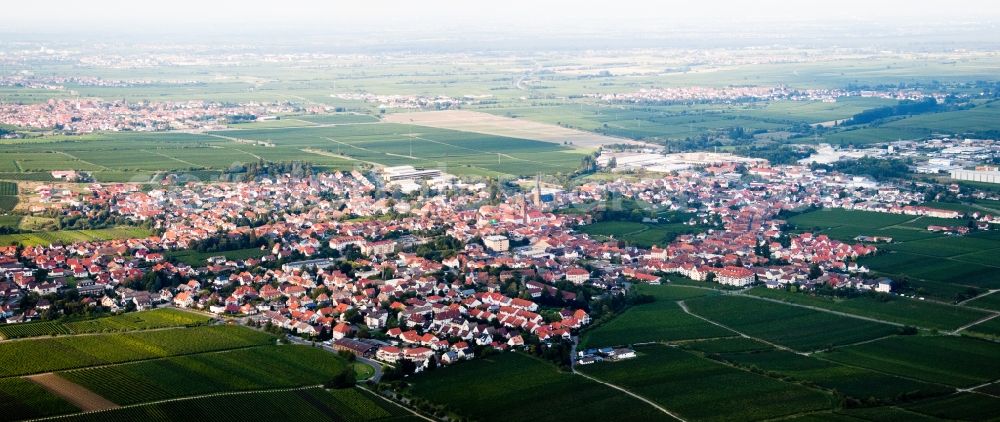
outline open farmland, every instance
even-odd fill
[[[835,209],[821,209],[796,215],[788,219],[788,223],[803,229],[807,229],[815,227],[822,229],[833,227],[846,226],[861,229],[869,229],[874,230],[903,223],[915,218],[906,215]],[[873,231],[872,235],[878,233]]]
[[[170,398],[200,395],[218,392],[283,388],[322,384],[344,370],[345,362],[336,355],[318,348],[291,345],[287,346],[268,346],[215,353],[198,354],[103,367],[73,370],[58,373],[63,377],[80,385],[118,404],[133,404],[156,401]]]
[[[407,421],[423,421],[403,409],[360,389],[330,390],[319,388],[305,388],[285,391],[273,391],[229,394],[209,397],[189,399],[128,407],[106,411],[60,417],[56,420],[77,422],[92,421],[108,422],[146,420],[209,420],[223,422],[245,422],[250,414],[254,420],[300,420],[342,422]]]
[[[263,128],[238,125],[238,129],[199,134],[169,132],[165,133],[111,133],[58,137],[43,141],[25,141],[6,145],[0,155],[0,166],[10,162],[8,171],[15,174],[73,169],[93,172],[98,181],[124,181],[147,182],[158,172],[189,173],[198,179],[215,177],[244,163],[260,161],[304,161],[322,169],[350,169],[360,165],[409,165],[438,168],[457,174],[533,174],[538,171],[570,173],[577,168],[585,151],[543,141],[409,125],[385,123],[353,123],[349,124],[313,124],[296,127],[279,127]]]
[[[718,358],[746,368],[754,368],[791,377],[798,380],[810,382],[827,389],[834,390],[859,400],[864,400],[873,397],[882,400],[894,400],[905,396],[909,400],[922,397],[947,394],[953,391],[949,388],[885,374],[871,370],[853,367],[811,357],[780,350],[768,350],[721,354]]]
[[[797,304],[811,306],[909,325],[930,329],[953,330],[990,315],[983,311],[933,302],[921,301],[898,296],[885,296],[877,298],[873,296],[861,296],[850,298],[836,298],[789,292],[785,290],[761,288],[755,288],[747,292],[751,295],[779,300]]]
[[[506,174],[527,175],[539,172],[571,172],[577,168],[585,152],[549,142],[527,139],[392,123],[295,128],[226,131],[210,133],[219,139],[271,143],[276,148],[293,149],[307,153],[306,157],[327,154],[354,160],[354,164],[373,163],[386,166],[411,165],[418,167],[440,168],[448,173],[465,174],[471,171],[489,174]]]
[[[975,325],[968,328],[965,332],[970,334],[984,336],[988,338],[1000,339],[1000,318],[994,316],[993,318]]]
[[[683,312],[675,301],[715,293],[710,291],[692,288],[669,286],[637,286],[639,293],[652,295],[656,302],[632,306],[612,320],[582,334],[580,344],[581,348],[616,346],[647,342],[659,342],[732,336],[730,332]]]
[[[688,420],[702,421],[747,420],[761,420],[832,408],[832,398],[827,394],[798,385],[784,382],[761,375],[732,368],[662,344],[638,347],[639,357],[625,361],[599,363],[582,367],[578,370],[599,379],[618,385],[652,400]]]
[[[50,321],[4,325],[0,325],[0,336],[6,339],[67,334],[100,333],[143,330],[158,328],[192,326],[207,323],[211,318],[190,312],[168,308],[145,311],[128,313],[113,316],[75,321]]]
[[[71,333],[64,323],[56,321],[40,321],[40,322],[5,324],[0,325],[0,338],[5,339],[45,336],[64,334],[69,334]]]
[[[441,370],[421,374],[410,379],[412,393],[417,396],[446,406],[455,413],[473,419],[486,421],[533,420],[544,421],[671,420],[669,416],[642,402],[608,387],[572,374],[560,372],[550,364],[519,353],[506,353],[463,363]]]
[[[952,395],[907,406],[908,410],[941,419],[980,421],[995,420],[1000,411],[1000,398],[974,393],[957,393]]]
[[[135,227],[118,227],[109,229],[81,230],[63,230],[0,235],[0,245],[20,244],[24,246],[47,246],[53,244],[68,244],[76,242],[98,241],[105,240],[139,238],[145,238],[152,234],[151,230]]]
[[[206,260],[211,257],[224,256],[228,259],[233,260],[242,260],[250,258],[258,258],[270,252],[264,251],[258,248],[249,248],[244,249],[214,252],[199,252],[191,249],[175,250],[167,251],[164,257],[175,259],[180,262],[190,265],[194,267],[199,267],[207,265]]]
[[[677,235],[698,232],[697,228],[681,223],[668,223],[662,224],[642,223],[627,221],[602,221],[578,227],[580,231],[598,239],[613,239],[623,241],[630,245],[646,248],[650,248],[654,245],[663,246],[670,243]]]
[[[685,301],[691,312],[745,334],[801,351],[811,351],[834,346],[854,343],[890,335],[898,330],[894,326],[841,316],[814,310],[745,297],[735,296],[708,296]]]
[[[996,358],[1000,352],[1000,344],[968,337],[950,336],[904,336],[884,339],[874,342],[846,347],[823,353],[817,356],[855,366],[860,366],[892,374],[960,387],[969,387],[1000,378],[1000,363]]]
[[[398,123],[486,134],[514,138],[532,139],[559,144],[569,143],[575,146],[589,148],[612,144],[635,143],[629,140],[590,133],[550,124],[540,123],[528,120],[516,119],[478,112],[457,110],[390,114],[383,119],[387,122]]]
[[[1000,294],[996,294],[1000,291],[996,291],[991,293],[980,296],[966,303],[966,305],[971,306],[988,309],[1000,311]]]
[[[19,201],[17,184],[13,182],[0,181],[0,212],[13,210]]]
[[[0,369],[0,376],[22,375],[91,366],[132,361],[211,351],[224,350],[266,344],[273,341],[273,336],[244,328],[232,326],[213,326],[207,327],[184,328],[119,334],[99,334],[36,339],[15,340],[0,342],[0,361],[5,363]]]
[[[0,382],[0,417],[4,420],[17,420],[41,417],[75,412],[80,410],[74,406],[46,390],[34,382],[21,378],[2,378]]]

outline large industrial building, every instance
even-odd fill
[[[1000,169],[996,166],[978,166],[973,170],[960,169],[951,171],[951,178],[958,180],[970,181],[988,183],[1000,183]]]

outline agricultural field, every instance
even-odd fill
[[[811,306],[923,328],[943,330],[953,330],[987,316],[987,312],[956,306],[911,299],[899,296],[881,295],[877,297],[868,295],[850,298],[837,298],[817,296],[806,293],[794,293],[779,289],[770,289],[760,287],[750,290],[747,294],[803,305]]]
[[[996,358],[1000,352],[1000,344],[968,337],[954,336],[902,336],[884,339],[869,343],[840,348],[817,355],[822,358],[884,372],[931,382],[952,385],[958,387],[970,387],[1000,378],[1000,363]]]
[[[172,250],[165,253],[165,257],[169,259],[171,258],[194,267],[206,266],[208,258],[219,256],[224,256],[228,259],[233,260],[242,260],[250,258],[258,258],[269,253],[268,251],[263,251],[258,248],[248,248],[244,249],[216,252],[199,252],[191,249],[179,250]]]
[[[479,358],[440,370],[423,373],[408,380],[413,395],[444,405],[459,415],[482,421],[533,420],[544,421],[669,420],[668,416],[650,406],[611,388],[575,375],[558,371],[553,365],[519,353],[504,353],[500,355]]]
[[[189,312],[168,308],[128,313],[113,316],[74,321],[50,321],[4,325],[0,325],[0,336],[7,339],[44,336],[51,336],[63,334],[101,333],[146,330],[159,328],[193,326],[207,323],[211,318]]]
[[[124,405],[156,401],[170,398],[202,395],[219,392],[257,390],[294,387],[323,384],[345,369],[345,362],[339,356],[321,349],[305,346],[288,345],[284,346],[268,346],[213,353],[198,354],[145,361],[121,365],[71,370],[58,373],[64,378],[84,387],[117,404]]]
[[[587,152],[548,142],[393,123],[381,123],[300,128],[223,131],[208,134],[223,139],[271,143],[274,149],[295,149],[300,157],[304,151],[313,155],[346,157],[355,164],[374,163],[387,166],[410,165],[418,167],[439,168],[447,172],[461,175],[470,173],[493,174],[530,175],[540,171],[545,173],[570,172],[576,169]]]
[[[560,144],[568,143],[574,145],[589,148],[612,144],[629,143],[625,139],[609,137],[563,127],[558,125],[539,123],[528,120],[516,119],[478,112],[458,110],[390,114],[383,119],[387,122],[414,125],[442,129],[456,130],[515,138],[532,139]]]
[[[597,239],[616,239],[638,247],[649,248],[654,245],[663,246],[670,243],[677,235],[698,232],[696,227],[680,223],[667,223],[663,224],[643,223],[627,221],[601,221],[591,224],[580,226],[578,230]]]
[[[788,347],[795,350],[806,352],[878,338],[896,333],[897,327],[773,302],[731,295],[729,296],[709,296],[687,300],[685,303],[692,313],[724,325],[745,334]]]
[[[691,350],[707,354],[732,353],[751,352],[758,351],[773,350],[772,346],[755,340],[743,337],[725,337],[727,338],[710,339],[683,343],[681,347],[686,350]]]
[[[585,332],[581,337],[580,348],[620,346],[646,342],[660,342],[733,336],[731,332],[684,313],[675,301],[717,293],[700,289],[665,285],[659,286],[639,285],[637,289],[639,293],[651,295],[657,299],[651,303],[632,306],[612,320]]]
[[[323,125],[332,124],[374,123],[380,121],[376,117],[368,114],[348,113],[337,113],[333,114],[299,115],[284,116],[283,119],[309,122],[315,124],[321,124]]]
[[[797,226],[801,229],[817,228],[824,229],[834,227],[846,226],[854,228],[875,230],[886,227],[901,224],[916,217],[904,215],[839,209],[821,209],[793,216],[788,219],[788,223]],[[872,231],[870,235],[876,235],[877,231]]]
[[[958,420],[995,420],[1000,411],[1000,398],[974,393],[958,393],[953,395],[906,406],[908,410],[941,419]]]
[[[0,215],[0,227],[18,228],[20,225],[22,220],[22,216],[18,215]]]
[[[70,330],[62,322],[54,321],[43,321],[41,322],[6,324],[0,325],[0,338],[5,339],[45,336],[64,334],[71,334]]]
[[[53,244],[68,244],[77,242],[98,241],[120,239],[143,238],[148,237],[153,234],[150,230],[136,227],[118,227],[107,229],[81,230],[63,230],[0,235],[0,245],[20,244],[26,246],[47,246]]]
[[[454,174],[496,175],[501,174],[526,175],[540,171],[548,173],[570,173],[578,167],[586,151],[548,142],[401,124],[369,122],[370,117],[352,115],[346,120],[363,121],[342,124],[321,123],[322,119],[295,127],[260,127],[237,125],[237,129],[200,134],[178,133],[112,133],[51,137],[44,140],[32,140],[6,145],[0,155],[0,172],[41,174],[53,170],[73,169],[93,172],[98,181],[124,181],[147,182],[159,171],[188,174],[197,179],[211,179],[220,173],[245,163],[259,161],[306,161],[321,169],[349,169],[365,165],[410,165],[443,169]]]
[[[580,367],[578,370],[596,378],[626,388],[663,406],[687,420],[698,421],[754,420],[776,418],[832,408],[833,401],[830,395],[798,385],[777,380],[766,376],[737,369],[664,345],[649,345],[636,348],[639,357],[619,362],[605,362]]]
[[[1000,311],[1000,295],[996,294],[1000,292],[994,292],[992,293],[983,295],[966,303],[964,305],[994,310],[996,311]]]
[[[983,336],[989,338],[993,338],[995,339],[1000,338],[1000,320],[997,316],[992,319],[982,322],[970,327],[964,332],[970,334]]]
[[[18,194],[17,184],[13,182],[0,181],[0,212],[13,210],[19,201]]]
[[[250,414],[254,420],[299,420],[341,422],[407,421],[423,421],[407,411],[367,392],[356,388],[340,390],[326,390],[319,387],[286,391],[240,393],[151,404],[63,417],[56,419],[60,421],[83,422],[87,421],[106,422],[148,420],[209,420],[223,422],[245,422]]]
[[[893,400],[905,395],[909,399],[952,393],[953,389],[936,385],[884,374],[871,370],[863,369],[780,350],[722,353],[718,358],[745,368],[754,368],[791,377],[797,380],[813,383],[824,388],[861,400],[865,400],[871,397],[881,400]]]
[[[7,420],[17,420],[41,417],[75,412],[80,410],[74,406],[46,390],[34,382],[21,378],[2,378],[0,382],[0,418]]]
[[[273,342],[271,335],[236,326],[211,326],[128,333],[103,334],[19,340],[0,342],[0,361],[5,363],[0,369],[0,377],[30,374],[164,357],[261,345]]]

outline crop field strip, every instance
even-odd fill
[[[295,387],[320,384],[329,380],[345,369],[344,360],[324,350],[306,346],[272,346],[190,355],[103,367],[70,370],[58,373],[63,377],[89,389],[114,402],[123,405],[150,402],[179,397],[195,396],[221,392]]]
[[[35,418],[68,413],[78,412],[80,409],[31,381],[21,378],[2,378],[0,382],[0,418],[7,420],[17,420]]]
[[[1000,344],[988,341],[962,336],[897,336],[864,344],[849,346],[817,354],[821,358],[915,379],[962,388],[973,387],[1000,379],[1000,364],[995,357],[1000,355]]]
[[[129,313],[106,317],[74,321],[49,321],[4,325],[0,325],[0,338],[8,339],[59,335],[134,331],[173,327],[188,327],[208,323],[212,318],[191,312],[168,308]]]
[[[86,367],[162,358],[175,356],[258,346],[271,343],[274,339],[271,335],[236,326],[209,326],[203,327],[166,329],[125,333],[84,335],[7,341],[0,342],[0,361],[5,362],[0,368],[0,378]]]
[[[143,238],[148,237],[152,234],[151,230],[135,227],[124,227],[105,229],[81,230],[67,230],[32,232],[24,233],[0,235],[0,245],[20,244],[26,246],[46,246],[56,243],[68,244],[68,243],[122,239]]]
[[[558,371],[552,364],[518,353],[503,353],[452,366],[444,370],[423,373],[408,380],[413,395],[447,406],[460,415],[473,419],[487,421],[531,420],[544,421],[578,420],[582,421],[631,420],[673,420],[668,415],[645,403],[609,387],[573,374]]]
[[[259,129],[247,128],[199,134],[177,133],[115,133],[57,137],[44,141],[9,144],[0,155],[0,170],[12,173],[42,173],[54,170],[74,169],[94,172],[102,181],[148,181],[156,171],[193,172],[209,170],[222,171],[235,165],[262,159],[275,162],[301,160],[326,169],[350,169],[360,162],[372,162],[387,166],[400,165],[441,168],[460,174],[532,174],[540,170],[551,172],[571,172],[579,166],[583,153],[561,145],[538,141],[389,123],[366,122],[359,123]]]
[[[117,409],[58,417],[50,420],[63,421],[130,421],[141,420],[156,421],[201,420],[244,422],[250,414],[256,420],[307,420],[341,422],[408,421],[424,421],[409,412],[359,388],[336,390],[327,390],[317,387],[301,387],[258,391],[221,393],[205,396],[174,399],[151,403],[126,406]],[[221,412],[220,409],[239,409]]]
[[[898,331],[898,327],[890,325],[799,307],[736,295],[722,295],[718,296],[708,296],[687,300],[683,303],[691,313],[752,337],[783,346],[801,353],[806,353],[836,346],[841,346],[880,338],[894,334]],[[823,326],[823,330],[815,329]]]
[[[832,396],[825,393],[732,367],[700,357],[685,351],[662,345],[646,345],[637,347],[638,357],[624,361],[609,363],[599,363],[578,368],[578,370],[598,379],[618,385],[656,402],[687,420],[708,421],[766,419],[790,416],[806,412],[833,409]]]
[[[800,305],[809,306],[871,318],[928,329],[953,330],[991,315],[987,312],[965,307],[892,296],[879,300],[866,296],[836,299],[820,296],[814,296],[803,293],[792,293],[784,290],[759,288],[748,290],[747,295],[773,299]]]
[[[581,337],[580,348],[619,346],[641,343],[656,342],[667,342],[733,336],[730,332],[710,324],[685,313],[675,301],[718,293],[706,290],[676,286],[652,286],[642,285],[637,287],[639,293],[652,295],[656,300],[652,303],[637,305],[629,308],[622,314],[595,328],[587,330]]]

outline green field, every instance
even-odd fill
[[[913,219],[916,217],[906,215],[836,209],[822,209],[793,216],[786,221],[791,224],[803,229],[816,228],[825,229],[825,228],[845,226],[861,229],[869,229],[874,230],[899,224]],[[873,235],[878,231],[871,231]]]
[[[152,234],[151,230],[133,227],[118,227],[109,229],[81,230],[66,230],[0,235],[0,245],[20,244],[26,246],[46,246],[57,243],[68,244],[78,242],[98,241],[119,239],[144,238]]]
[[[200,134],[176,133],[114,133],[53,137],[7,144],[0,154],[0,172],[42,173],[50,170],[73,169],[93,172],[97,180],[148,182],[156,171],[167,171],[187,174],[201,180],[212,179],[235,165],[262,160],[275,162],[306,161],[321,169],[351,169],[361,165],[413,165],[419,167],[440,168],[450,173],[490,175],[571,172],[578,168],[585,152],[553,143],[399,124],[371,123],[327,125],[320,116],[314,116],[318,122],[297,127],[260,127],[237,125],[239,129]],[[371,117],[350,115],[349,120],[370,120]]]
[[[23,216],[17,215],[0,215],[0,227],[6,227],[15,228],[19,227]]]
[[[0,382],[0,419],[7,420],[17,420],[41,417],[75,412],[80,411],[76,407],[49,392],[34,382],[21,378],[2,378]]]
[[[602,380],[621,386],[652,400],[688,420],[707,421],[748,420],[760,420],[832,408],[832,399],[829,395],[798,385],[784,382],[761,375],[732,368],[694,355],[684,351],[661,345],[650,345],[638,348],[639,357],[619,362],[601,363],[580,367],[578,370]]]
[[[964,305],[1000,311],[1000,294],[996,294],[999,292],[995,292],[978,297],[968,302]]]
[[[14,209],[18,202],[18,193],[17,184],[13,182],[0,181],[0,212],[9,211]]]
[[[628,221],[603,221],[581,226],[578,230],[600,240],[608,239],[624,240],[627,244],[645,248],[649,248],[654,245],[663,246],[670,243],[676,235],[698,232],[698,228],[681,223],[657,224],[632,222]]]
[[[770,298],[797,304],[811,306],[923,328],[945,330],[953,330],[987,316],[988,313],[963,307],[910,299],[898,296],[862,296],[846,299],[812,295],[805,293],[794,293],[779,289],[769,289],[760,287],[752,289],[748,293],[755,296]]]
[[[408,380],[413,395],[447,406],[452,411],[462,416],[481,421],[501,421],[524,420],[549,421],[665,420],[672,419],[652,407],[606,386],[572,374],[560,372],[550,364],[519,353],[505,353],[501,355],[482,358],[412,377]]]
[[[1000,344],[967,337],[949,336],[908,336],[889,338],[870,343],[846,347],[823,353],[817,356],[851,365],[864,367],[879,371],[922,380],[962,387],[977,385],[1000,378],[1000,362],[996,358],[1000,353]]]
[[[145,311],[126,313],[114,316],[75,321],[50,321],[5,325],[0,325],[0,337],[8,339],[66,334],[73,334],[132,331],[171,327],[193,326],[207,323],[211,318],[189,312],[168,308]]]
[[[268,346],[215,353],[198,354],[112,366],[72,370],[58,373],[62,377],[81,385],[119,405],[149,402],[178,397],[183,397],[230,391],[258,390],[323,384],[345,369],[345,361],[337,355],[314,347],[289,345],[285,346]]]
[[[865,400],[871,397],[881,400],[894,400],[905,396],[907,400],[930,396],[948,394],[954,390],[949,388],[884,374],[875,371],[843,365],[837,363],[778,350],[740,352],[723,354],[718,358],[748,368],[753,368],[791,377],[797,380],[809,382],[859,400]]]
[[[814,310],[745,297],[733,296],[708,296],[685,301],[691,312],[751,336],[801,351],[810,351],[883,337],[895,333],[898,328],[889,325],[841,316]]]
[[[750,352],[768,350],[773,350],[772,346],[758,341],[743,337],[728,337],[726,338],[712,339],[700,341],[696,341],[684,343],[681,347],[687,350],[692,350],[708,354]]]
[[[271,335],[236,326],[212,326],[207,327],[183,328],[143,332],[71,336],[7,341],[0,343],[0,361],[5,362],[0,368],[0,376],[23,375],[99,365],[245,347],[266,344],[274,341]]]
[[[675,301],[712,294],[716,292],[693,288],[664,285],[659,286],[641,285],[636,287],[638,293],[651,295],[657,298],[655,302],[631,307],[614,319],[586,332],[581,336],[580,347],[584,348],[629,345],[634,343],[671,341],[732,336],[731,332],[684,313]]]
[[[205,266],[208,258],[219,256],[224,256],[228,259],[235,260],[242,260],[250,258],[258,258],[267,254],[269,251],[263,251],[258,248],[248,248],[244,249],[218,252],[199,252],[191,249],[179,250],[172,250],[165,253],[166,258],[171,258],[194,267]]]
[[[1000,410],[1000,400],[996,397],[973,393],[958,393],[953,395],[929,401],[907,406],[908,410],[942,419],[957,420],[980,421],[996,420]]]
[[[159,403],[63,417],[56,419],[62,421],[92,421],[99,422],[136,421],[176,421],[207,420],[223,422],[244,422],[248,420],[275,421],[293,420],[298,421],[362,422],[377,421],[423,421],[405,410],[360,389],[328,390],[319,387],[292,391],[242,393]]]

